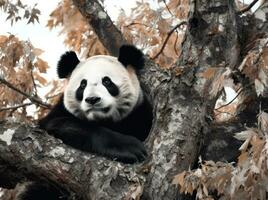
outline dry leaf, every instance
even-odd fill
[[[172,182],[172,184],[183,186],[184,184],[184,178],[186,174],[186,171],[183,171],[183,172],[175,176]]]
[[[212,67],[208,68],[203,72],[199,75],[204,78],[209,79],[213,78],[217,70],[217,68],[215,67]]]

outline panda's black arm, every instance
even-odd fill
[[[62,140],[64,143],[81,150],[101,155],[126,163],[132,163],[142,161],[144,160],[147,154],[142,142],[134,137],[116,132],[104,127],[94,125],[85,123],[86,122],[82,123],[73,117],[60,117],[50,118],[45,118],[39,122],[41,128],[46,130],[50,134]]]

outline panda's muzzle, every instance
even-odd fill
[[[99,97],[93,96],[95,97],[88,97],[84,100],[89,104],[94,105],[100,102],[101,98]]]

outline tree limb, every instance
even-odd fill
[[[33,105],[32,101],[31,103],[26,103],[18,105],[6,107],[1,108],[0,106],[0,113],[2,111],[11,110],[15,110],[19,108],[28,106]]]
[[[56,185],[60,188],[66,189],[70,193],[78,198],[87,199],[91,199],[94,195],[96,198],[111,199],[123,199],[124,195],[128,194],[130,195],[133,188],[142,187],[144,178],[141,169],[141,165],[135,165],[131,166],[127,165],[123,165],[115,161],[111,161],[73,149],[65,145],[60,141],[33,127],[27,126],[27,125],[2,123],[0,129],[0,160],[1,160],[18,169],[17,173],[17,177],[21,176],[24,177],[39,180],[41,176],[43,181],[48,181]],[[124,183],[120,189],[123,193],[117,192],[118,188],[113,184],[117,184],[117,180]],[[140,175],[136,172],[140,171]]]
[[[181,22],[171,29],[168,33],[165,39],[163,44],[162,45],[162,46],[158,53],[154,56],[153,57],[152,59],[155,60],[163,51],[170,37],[174,31],[178,28],[183,25],[185,25],[188,23],[185,21],[183,21]]]
[[[238,12],[239,15],[244,13],[250,10],[259,0],[254,0],[254,1],[250,3],[247,7],[244,8],[239,11]]]
[[[2,83],[11,89],[28,98],[31,102],[41,106],[45,108],[51,108],[51,105],[41,101],[40,99],[36,97],[26,93],[23,91],[15,87],[10,83],[6,80],[4,78],[0,77],[0,82]]]
[[[122,34],[113,23],[108,15],[100,4],[97,0],[73,0],[73,2],[90,25],[93,29],[96,34],[99,38],[100,41],[112,56],[118,56],[119,51],[118,51],[121,45],[126,43],[126,41],[122,35]]]

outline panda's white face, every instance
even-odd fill
[[[79,64],[72,73],[64,93],[64,104],[67,110],[74,115],[80,118],[85,118],[89,120],[94,120],[111,119],[114,121],[119,121],[128,115],[133,109],[137,105],[142,101],[142,92],[135,72],[131,67],[125,68],[114,56],[94,56]]]

